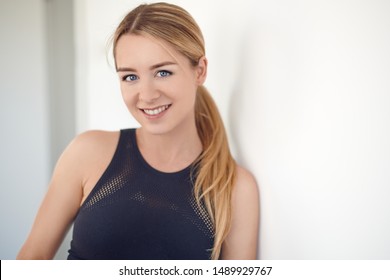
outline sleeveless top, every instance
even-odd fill
[[[80,208],[73,225],[73,234],[68,259],[138,259],[142,260],[153,259],[210,259],[214,238],[214,230],[211,220],[204,207],[198,207],[193,192],[193,177],[191,180],[191,171],[192,165],[180,171],[172,173],[160,172],[149,165],[142,156],[137,146],[135,129],[121,130],[118,144],[112,160],[98,182]]]

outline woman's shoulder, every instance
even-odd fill
[[[110,143],[114,143],[118,141],[120,133],[120,131],[114,131],[94,130],[88,130],[77,135],[73,140],[70,145],[72,146],[91,149],[103,146],[103,147]]]
[[[95,180],[96,181],[107,166],[111,159],[116,149],[120,133],[119,131],[107,131],[91,130],[79,134],[73,139],[64,151],[57,162],[52,178],[53,182],[58,185],[64,184],[65,181],[68,186],[72,181],[75,188],[78,186],[83,186],[83,193],[92,188]]]
[[[255,178],[251,172],[243,167],[237,164],[236,169],[236,180],[235,187],[236,191],[243,192],[252,193],[250,194],[258,193],[258,187]]]
[[[60,158],[58,163],[71,164],[83,169],[88,166],[92,165],[95,161],[106,157],[107,156],[109,157],[115,150],[119,139],[120,131],[89,130],[79,134],[72,140],[62,154]]]
[[[120,131],[114,131],[92,130],[88,130],[77,135],[71,142],[68,147],[69,150],[78,154],[97,154],[107,149],[111,150],[114,146],[116,147],[120,135]]]
[[[228,235],[224,242],[222,253],[222,259],[256,259],[256,254],[258,238],[259,218],[259,194],[256,181],[253,175],[246,169],[238,165],[236,166],[236,179],[232,195],[232,224]]]
[[[236,180],[233,191],[233,204],[240,208],[244,207],[245,208],[251,208],[255,211],[258,206],[259,202],[259,192],[257,183],[255,178],[251,172],[241,166],[237,165],[236,170]]]

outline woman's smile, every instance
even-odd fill
[[[169,105],[165,105],[157,107],[151,108],[144,108],[140,109],[144,114],[147,118],[149,118],[153,119],[162,117],[169,108],[171,105],[170,103]]]

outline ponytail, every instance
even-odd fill
[[[214,237],[214,245],[211,258],[217,260],[220,256],[223,242],[227,236],[231,227],[232,209],[231,203],[232,191],[236,175],[235,162],[230,152],[226,134],[223,123],[215,103],[207,90],[204,86],[200,86],[198,89],[195,107],[195,117],[197,130],[203,146],[203,151],[197,162],[197,175],[194,188],[195,196],[199,206],[202,199],[214,225],[215,236]]]

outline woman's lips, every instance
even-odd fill
[[[162,113],[166,111],[171,105],[163,105],[158,107],[152,108],[148,108],[140,109],[146,116],[151,117],[157,117],[161,115],[162,115]]]

